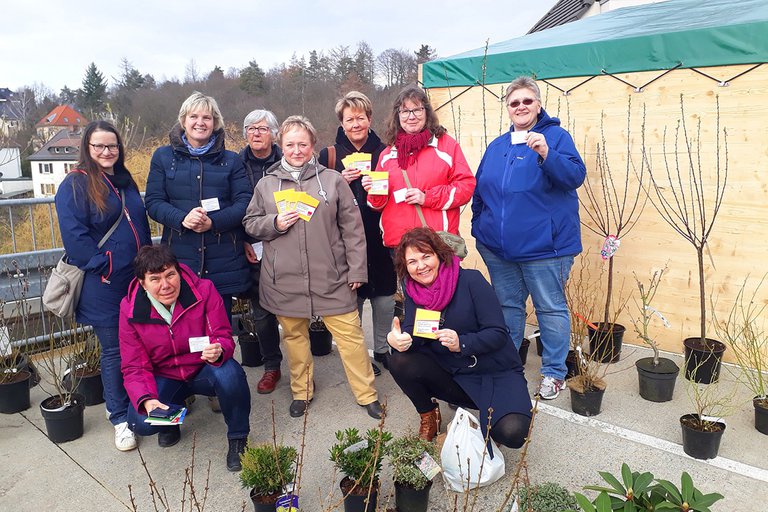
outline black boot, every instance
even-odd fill
[[[229,446],[226,458],[227,469],[230,471],[240,471],[241,469],[240,455],[244,453],[247,442],[247,439],[244,438],[240,439],[228,439]]]

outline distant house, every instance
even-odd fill
[[[528,34],[537,32],[601,13],[620,8],[634,6],[651,3],[656,3],[663,0],[560,0],[529,30]]]
[[[57,188],[69,171],[74,168],[79,158],[79,147],[81,136],[81,129],[72,130],[62,129],[57,133],[36,152],[29,157],[35,197],[47,197],[55,195]]]
[[[50,112],[36,124],[36,128],[37,136],[43,141],[47,141],[53,136],[58,133],[63,129],[67,129],[72,132],[87,125],[88,120],[81,114],[68,105],[59,105]]]
[[[20,152],[18,148],[0,148],[0,199],[6,199],[21,196],[32,192],[32,179],[21,177]]]
[[[13,135],[14,132],[19,129],[20,123],[21,121],[18,110],[13,106],[13,92],[6,88],[0,88],[0,137],[7,137]]]

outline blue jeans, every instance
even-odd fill
[[[100,364],[101,368],[101,378],[103,383],[105,404],[110,414],[110,422],[114,425],[127,421],[127,413],[129,405],[129,400],[123,384],[123,377],[121,367],[121,359],[119,345],[119,331],[118,327],[93,326],[93,330],[101,346]]]
[[[218,367],[206,364],[190,381],[181,381],[155,375],[159,401],[167,405],[173,404],[182,405],[187,397],[194,394],[218,397],[224,419],[228,427],[227,438],[232,439],[245,439],[249,433],[249,419],[251,404],[250,390],[242,367],[234,359],[230,359]],[[167,427],[150,425],[144,422],[147,414],[141,414],[131,405],[128,410],[128,425],[138,435],[146,436],[153,435]]]
[[[522,262],[511,262],[501,258],[477,241],[476,246],[488,269],[494,289],[502,307],[506,325],[514,343],[519,348],[524,336],[527,298],[531,296],[540,330],[543,349],[541,375],[563,380],[568,372],[565,363],[570,344],[570,321],[565,295],[565,287],[574,259],[573,255]]]

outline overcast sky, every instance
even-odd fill
[[[358,1],[324,0],[241,1],[231,0],[135,0],[131,2],[80,0],[7,0],[2,3],[2,27],[0,31],[0,87],[16,88],[41,82],[57,93],[65,84],[72,89],[80,88],[87,65],[93,61],[112,85],[112,77],[119,76],[121,59],[125,56],[142,74],[150,73],[158,80],[184,77],[186,67],[193,58],[199,72],[205,74],[218,65],[226,72],[230,68],[243,68],[253,59],[265,70],[290,59],[293,53],[306,56],[313,49],[326,49],[347,44],[353,49],[360,40],[368,41],[376,55],[389,47],[416,51],[422,43],[436,48],[441,58],[484,46],[487,38],[491,44],[523,35],[557,0],[525,1],[448,0],[438,1],[389,0]]]

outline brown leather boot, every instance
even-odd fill
[[[424,413],[420,413],[420,418],[419,437],[428,441],[433,441],[440,429],[441,425],[441,417],[439,405],[435,403],[435,408],[431,411]]]

